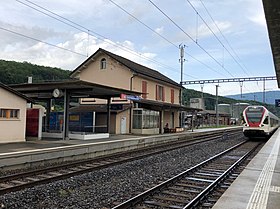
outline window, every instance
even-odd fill
[[[133,129],[146,129],[159,128],[159,113],[160,112],[151,110],[143,109],[134,109],[133,112]]]
[[[156,85],[156,100],[163,101],[165,101],[165,96],[164,87],[159,85]]]
[[[174,89],[171,89],[171,103],[174,104]]]
[[[134,110],[133,113],[133,128],[136,129],[142,129],[142,110]]]
[[[147,81],[142,81],[142,97],[145,99],[147,99]]]
[[[2,118],[9,119],[18,119],[19,117],[19,109],[0,109],[0,120],[1,118],[4,119]]]
[[[106,59],[104,58],[102,58],[100,62],[100,69],[106,69]]]

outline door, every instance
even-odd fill
[[[171,115],[171,128],[175,128],[174,125],[174,112],[172,112]]]
[[[121,124],[120,129],[121,127],[120,133],[122,134],[126,134],[126,117],[121,117]]]
[[[26,137],[38,137],[39,133],[38,134],[39,126],[39,109],[27,109],[26,118]]]

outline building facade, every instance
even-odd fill
[[[1,132],[0,137],[0,143],[15,142],[25,141],[26,121],[26,117],[27,101],[31,101],[31,100],[18,92],[1,83],[0,84],[0,93],[1,97],[0,104],[0,128]]]
[[[117,98],[111,99],[111,107],[112,111],[110,133],[121,134],[135,133],[138,134],[154,134],[163,133],[164,125],[173,128],[180,126],[179,121],[179,114],[182,108],[180,105],[180,96],[181,86],[177,83],[157,71],[136,63],[132,61],[102,49],[99,49],[90,57],[79,66],[71,73],[70,77],[77,79],[118,88],[130,90],[143,93],[141,97],[132,97],[129,95],[121,95]],[[80,99],[81,106],[86,105],[93,107],[102,105],[105,101],[89,98]],[[95,126],[101,126],[105,123],[102,111],[96,111]]]

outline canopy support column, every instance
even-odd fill
[[[69,140],[69,109],[70,95],[67,89],[65,89],[64,92],[64,111],[63,120],[64,118],[63,123],[63,140]]]
[[[111,103],[111,98],[110,96],[107,100],[107,133],[110,133],[110,115],[111,115],[110,111],[111,107],[110,109]]]

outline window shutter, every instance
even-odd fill
[[[174,104],[174,89],[171,89],[171,103]]]
[[[145,100],[147,97],[147,82],[146,81],[142,81],[142,92],[143,94],[142,96]]]
[[[162,101],[165,101],[165,89],[166,88],[162,87]]]
[[[158,85],[156,85],[156,97],[155,97],[157,101],[158,99]]]

